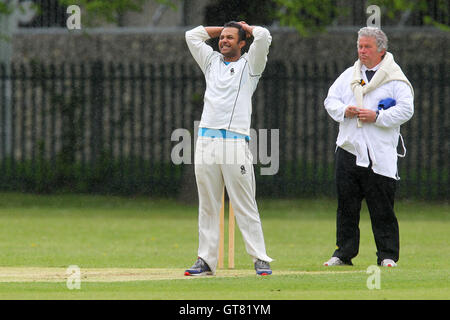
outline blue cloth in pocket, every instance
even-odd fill
[[[380,100],[378,106],[378,110],[386,110],[390,108],[391,107],[396,105],[396,100],[391,98],[385,98],[387,99]]]

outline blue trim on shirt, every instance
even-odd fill
[[[250,141],[250,137],[243,134],[238,133],[222,129],[221,129],[199,128],[198,133],[199,136],[214,138],[235,139],[245,139],[246,141]]]

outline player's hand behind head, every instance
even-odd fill
[[[252,34],[251,34],[249,26],[245,21],[239,21],[238,23],[241,25],[244,30],[245,32],[246,30],[246,37],[249,38],[250,38]]]

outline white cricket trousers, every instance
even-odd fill
[[[206,262],[214,273],[217,267],[219,247],[220,210],[222,203],[222,195],[225,184],[235,215],[237,223],[243,237],[247,253],[252,257],[254,262],[258,259],[269,262],[273,261],[266,253],[264,238],[259,214],[255,197],[255,179],[253,165],[253,158],[247,142],[243,139],[233,139],[215,138],[199,136],[197,141],[195,153],[195,173],[199,199],[199,239],[198,256]]]

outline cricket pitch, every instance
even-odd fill
[[[83,282],[116,282],[139,281],[162,280],[190,280],[206,277],[200,277],[184,276],[184,269],[159,268],[80,268],[80,280]],[[0,283],[11,282],[66,282],[69,276],[66,268],[46,267],[0,267]],[[224,269],[217,270],[216,276],[210,276],[205,278],[246,277],[256,276],[254,270]],[[328,274],[351,273],[365,272],[363,271],[290,271],[274,270],[273,275],[313,275]]]

